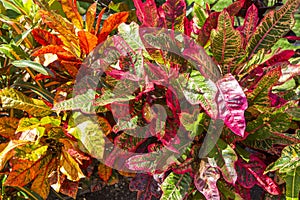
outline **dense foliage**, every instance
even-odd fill
[[[281,38],[288,38],[291,43],[300,38],[290,33],[295,23],[294,15],[300,4],[300,0],[288,0],[283,4],[269,5],[261,1],[238,0],[219,12],[211,9],[212,4],[189,0],[177,0],[157,1],[152,0],[112,1],[108,5],[67,0],[52,1],[40,0],[1,0],[0,7],[0,54],[0,97],[1,103],[0,138],[1,198],[6,199],[24,198],[47,199],[51,187],[57,192],[76,198],[79,186],[87,179],[91,188],[96,188],[100,180],[108,184],[114,184],[118,176],[132,176],[129,190],[138,191],[137,199],[150,199],[154,197],[161,199],[251,199],[250,192],[255,185],[263,190],[262,199],[271,199],[285,197],[290,200],[299,198],[300,184],[300,65],[296,50],[273,48]],[[93,180],[96,172],[99,180]]]

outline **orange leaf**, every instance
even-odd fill
[[[61,45],[63,44],[61,40],[55,35],[54,35],[47,31],[40,29],[34,29],[33,31],[32,29],[32,34],[35,40],[40,44],[44,46],[52,44],[53,45]]]
[[[56,159],[52,159],[48,166],[41,169],[41,171],[38,175],[34,180],[31,186],[31,190],[35,192],[44,199],[47,199],[48,196],[50,191],[50,185],[48,177],[50,173],[54,170],[57,164],[56,163]]]
[[[100,25],[101,20],[106,8],[103,8],[99,14],[98,16],[96,25],[95,29],[95,33],[97,36],[98,32]]]
[[[61,61],[61,63],[63,66],[63,67],[70,75],[71,76],[74,78],[75,78],[78,72],[79,66],[80,68],[81,63],[74,62],[70,61]]]
[[[123,171],[118,171],[120,175],[121,173],[122,176],[129,177],[135,177],[136,175],[136,173],[125,172]]]
[[[101,179],[107,183],[107,182],[110,178],[112,174],[112,168],[111,168],[107,166],[102,163],[99,163],[98,168],[98,174]]]
[[[112,128],[111,127],[111,126],[107,120],[106,118],[98,116],[98,122],[100,126],[102,131],[106,136],[110,133],[111,133]]]
[[[32,56],[38,56],[49,53],[56,54],[60,60],[63,60],[74,61],[78,59],[70,52],[66,50],[61,46],[55,45],[47,45],[49,46],[45,46],[39,49],[33,53],[32,52]]]
[[[5,185],[12,186],[19,186],[21,187],[26,185],[38,176],[42,169],[45,168],[49,167],[49,163],[53,163],[50,161],[53,159],[51,154],[47,154],[42,157],[36,161],[32,161],[19,159],[13,159],[11,163],[12,163],[12,171],[10,172],[8,177],[6,181],[5,180]]]
[[[67,17],[78,29],[82,29],[83,27],[83,23],[82,18],[78,11],[78,9],[76,4],[76,0],[59,0],[60,4],[61,3],[63,10]]]
[[[96,2],[92,4],[88,9],[86,15],[86,29],[87,31],[92,33],[93,29],[93,27],[95,20],[96,14],[97,4]]]
[[[20,119],[9,117],[4,117],[0,118],[0,135],[6,138],[11,139],[16,139],[16,135],[15,132],[18,126],[19,120]]]
[[[118,12],[120,13],[116,13],[110,16],[104,21],[103,26],[100,32],[100,34],[98,34],[98,43],[100,43],[104,41],[111,32],[113,30],[118,27],[121,23],[126,22],[129,15],[129,13],[127,12]]]
[[[79,30],[78,35],[80,42],[80,46],[85,54],[88,54],[90,52],[96,47],[97,43],[97,37],[91,33],[84,31],[80,31]]]

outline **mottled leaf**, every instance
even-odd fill
[[[76,4],[76,0],[59,0],[62,6],[62,8],[67,17],[78,29],[82,29],[83,27],[83,23],[82,18],[78,11],[77,5]]]
[[[15,132],[18,126],[19,120],[19,119],[11,117],[4,117],[0,118],[0,135],[3,137],[10,139],[16,139],[16,137]]]
[[[99,163],[98,168],[98,174],[101,179],[105,182],[107,182],[110,178],[112,174],[112,168],[109,167],[102,163]]]
[[[300,167],[298,167],[288,172],[285,178],[286,184],[286,200],[295,200],[299,199],[300,185]]]
[[[183,32],[184,18],[186,14],[186,5],[184,0],[167,0],[161,7],[164,12],[166,23],[167,28]]]
[[[217,28],[216,30],[213,29],[211,33],[211,45],[213,54],[215,59],[221,64],[228,64],[235,58],[242,46],[242,39],[241,35],[239,31],[235,30],[232,24],[231,18],[228,13],[229,12],[224,11],[219,15],[218,19],[218,23]],[[222,73],[227,73],[229,72],[224,72],[224,68]]]
[[[36,28],[37,29],[33,29],[32,32],[31,32],[35,40],[39,43],[44,46],[51,45],[61,45],[63,44],[61,40],[55,35],[47,31],[42,29]]]
[[[192,182],[192,178],[191,178],[189,173],[181,174],[177,174],[173,172],[171,172],[163,182],[161,186],[163,193],[160,199],[163,200],[171,200],[169,199],[176,200],[180,200],[184,199],[187,195],[189,190],[190,185]]]
[[[137,199],[142,200],[150,200],[152,197],[153,196],[157,198],[160,198],[162,192],[159,186],[158,182],[155,181],[150,175],[146,174],[140,174],[142,173],[138,174],[130,181],[129,188],[132,191],[138,191],[137,198]]]
[[[37,116],[44,116],[49,115],[53,113],[49,107],[41,100],[31,98],[26,96],[22,93],[12,88],[5,88],[0,91],[0,95],[2,106],[5,108],[11,108],[23,110],[30,114],[30,115]]]
[[[92,4],[91,4],[87,11],[86,16],[86,30],[91,33],[93,32],[94,23],[96,18],[97,3],[96,2]]]
[[[158,12],[158,8],[157,10],[156,4],[154,0],[147,0],[144,2],[141,1],[143,0],[133,0],[136,10],[136,14],[139,20],[144,26],[151,27],[157,27],[161,24],[160,19]]]
[[[255,31],[250,39],[248,44],[245,50],[249,53],[249,57],[250,57],[261,49],[269,50],[272,46],[292,28],[293,22],[293,13],[298,7],[300,3],[298,0],[288,0],[281,8],[277,10],[273,10],[267,13],[258,26],[257,26]]]

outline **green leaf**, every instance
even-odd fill
[[[271,102],[270,103],[269,93],[273,85],[275,85],[278,81],[280,77],[281,73],[280,67],[275,69],[269,72],[265,75],[262,78],[256,85],[254,90],[250,92],[246,93],[249,105],[249,106],[255,104],[253,105],[258,105],[269,106]]]
[[[180,200],[184,199],[188,192],[189,188],[190,185],[192,181],[191,177],[188,173],[182,174],[177,174],[173,172],[172,171],[164,181],[161,186],[163,193],[161,198],[159,199],[162,200]]]
[[[193,70],[188,78],[183,75],[180,75],[178,81],[183,88],[182,89],[185,97],[190,103],[194,105],[196,104],[200,104],[205,110],[209,116],[216,116],[217,106],[215,101],[215,97],[217,90],[215,84],[208,79],[206,79],[201,75],[199,71],[194,71]]]
[[[238,158],[235,152],[230,146],[230,145],[225,142],[221,139],[219,139],[216,145],[208,155],[208,160],[211,166],[214,167],[218,167],[221,171],[225,180],[230,183],[234,184],[236,182],[237,178],[237,173],[235,169],[235,162],[236,162]]]
[[[183,112],[180,116],[180,121],[185,128],[186,130],[191,132],[191,137],[194,137],[198,135],[201,135],[204,130],[204,123],[203,125],[206,115],[203,113],[198,114],[198,116],[194,115],[196,114],[191,115]]]
[[[204,24],[206,20],[208,17],[208,15],[205,9],[200,5],[196,3],[195,2],[193,9],[194,14],[193,21],[197,24],[198,28],[201,28]]]
[[[242,46],[242,38],[240,32],[234,29],[231,18],[227,11],[224,11],[219,15],[217,29],[215,30],[213,29],[211,33],[211,40],[212,44],[211,45],[213,54],[215,59],[221,64],[228,64],[235,59],[236,55],[238,55],[240,50]],[[229,72],[225,72],[223,73],[227,73]]]
[[[94,107],[94,102],[96,93],[94,90],[90,89],[85,93],[80,95],[78,95],[70,99],[57,103],[54,104],[53,110],[54,110],[58,113],[62,111],[71,110],[75,110],[79,109],[84,112],[87,113],[94,113],[97,107],[95,105]]]
[[[77,139],[81,142],[84,148],[82,150],[89,153],[93,157],[98,159],[102,159],[104,154],[105,146],[105,140],[104,138],[105,136],[100,126],[95,120],[95,119],[85,116],[79,112],[74,112],[72,116],[73,122],[75,126],[73,127],[69,127],[69,133],[70,133]]]
[[[300,144],[294,144],[296,145],[291,145],[284,148],[281,153],[281,157],[273,163],[268,166],[265,171],[265,173],[272,171],[280,170],[279,171],[279,173],[287,173],[291,172],[300,166]]]
[[[267,51],[281,38],[292,28],[293,24],[293,12],[298,8],[300,1],[298,0],[288,0],[285,5],[278,10],[273,10],[267,13],[265,17],[263,18],[250,39],[248,44],[245,50],[249,53],[249,57],[252,57],[253,54],[264,48]]]
[[[286,180],[286,200],[297,200],[299,199],[300,185],[300,167],[298,167],[291,171],[292,172],[287,173],[285,180]]]
[[[4,54],[11,59],[14,60],[28,59],[28,56],[20,47],[13,44],[4,44],[0,45],[0,52]]]
[[[17,67],[24,68],[28,67],[31,68],[36,71],[44,75],[48,75],[52,73],[48,68],[48,70],[42,65],[33,61],[27,60],[15,60],[17,61],[13,61],[12,64]]]
[[[53,113],[50,107],[49,107],[41,100],[36,99],[25,96],[24,94],[12,88],[6,88],[1,90],[0,91],[0,97],[2,104],[3,108],[10,108],[22,110],[26,112],[31,115],[40,117],[49,115]]]

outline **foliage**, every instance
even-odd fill
[[[300,151],[299,79],[300,72],[299,59],[294,56],[297,52],[290,50],[275,49],[277,42],[288,35],[294,24],[294,14],[299,6],[300,0],[287,0],[285,4],[277,7],[271,6],[268,11],[260,4],[247,0],[239,0],[218,11],[214,11],[210,8],[214,3],[204,5],[202,1],[167,0],[162,2],[155,0],[113,1],[109,4],[108,9],[96,3],[89,4],[84,14],[76,1],[66,0],[53,1],[35,0],[1,0],[0,5],[0,86],[1,115],[0,126],[0,168],[2,172],[2,199],[13,199],[19,196],[46,199],[51,189],[76,199],[80,181],[91,179],[95,167],[98,178],[106,184],[116,183],[116,174],[133,177],[129,188],[138,193],[137,199],[251,199],[250,190],[256,185],[263,190],[263,198],[274,198],[299,199]],[[156,26],[157,33],[146,32]],[[167,29],[172,30],[173,37],[169,37]],[[190,38],[181,39],[180,34],[184,34]],[[211,146],[204,155],[202,149]],[[219,123],[225,126],[218,130]]]

